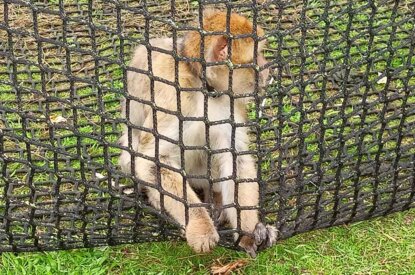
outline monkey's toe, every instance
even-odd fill
[[[220,228],[226,225],[228,222],[226,215],[224,211],[215,210],[214,215],[217,227]]]
[[[186,239],[188,244],[195,252],[200,253],[209,252],[215,247],[219,240],[219,236],[214,226],[212,221],[201,219],[190,221],[186,228]]]

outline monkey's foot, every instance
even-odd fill
[[[198,253],[209,252],[215,247],[219,240],[219,236],[211,220],[199,219],[193,219],[195,220],[190,220],[186,228],[186,239],[188,244],[194,251]]]
[[[265,225],[261,223],[257,223],[253,232],[253,237],[247,236],[243,236],[239,244],[251,257],[256,258],[257,252],[265,249],[272,246],[276,243],[277,235],[277,231],[275,227],[270,225]]]

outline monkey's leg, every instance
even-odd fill
[[[147,160],[141,159],[136,162],[136,174],[143,180],[149,183],[153,183],[156,187],[146,187],[147,194],[150,202],[154,207],[160,209],[161,196],[160,191],[156,188],[160,188],[164,191],[163,201],[164,209],[181,225],[185,228],[185,234],[188,244],[197,252],[207,252],[214,248],[219,240],[219,236],[207,211],[204,207],[189,207],[188,213],[189,217],[188,222],[186,226],[185,211],[185,205],[202,203],[196,193],[187,182],[184,182],[182,176],[178,173],[165,168],[160,169],[161,185],[156,185],[155,164]],[[184,184],[186,187],[186,198],[184,198]],[[182,202],[172,196],[184,199]],[[161,162],[168,164],[168,159]]]
[[[257,209],[247,210],[240,210],[240,224],[238,227],[238,212],[236,207],[244,208],[249,207],[257,207],[258,203],[258,184],[255,182],[240,182],[238,185],[238,196],[236,199],[235,187],[236,183],[232,180],[229,180],[220,182],[220,186],[222,197],[223,211],[232,228],[251,233],[254,229],[259,220],[258,219],[258,213]],[[256,172],[255,168],[245,163],[242,159],[248,156],[239,156],[237,162],[237,175],[238,179],[251,179],[256,178]],[[230,153],[224,153],[223,158],[219,160],[220,174],[220,178],[229,177],[232,173],[232,157]],[[238,234],[235,234],[235,239],[238,239]]]
[[[245,249],[252,257],[256,257],[256,251],[264,249],[275,244],[277,236],[275,227],[269,225],[265,225],[259,222],[258,211],[257,209],[247,210],[242,209],[240,213],[241,219],[241,229],[246,232],[252,233],[252,236],[246,235],[242,237],[239,245]],[[245,179],[248,182],[240,182],[238,186],[238,202],[241,208],[246,207],[257,207],[259,204],[259,187],[258,182],[248,181],[257,178],[257,172],[253,158],[249,155],[243,155],[238,157],[237,162],[237,175],[238,179],[243,180]],[[237,216],[229,217],[231,224],[236,223]]]
[[[238,183],[238,197],[235,199],[235,183],[232,181],[225,181],[220,183],[222,195],[224,210],[226,217],[233,228],[241,230],[251,235],[246,235],[241,238],[239,245],[245,249],[250,256],[255,257],[258,250],[273,245],[276,240],[276,231],[274,227],[268,225],[266,226],[259,222],[258,212],[257,208],[259,203],[259,188],[258,183],[251,180],[257,178],[257,172],[255,167],[255,163],[251,155],[242,155],[237,158],[237,179],[243,181]],[[232,163],[231,159],[224,158],[221,162],[220,177],[228,177],[232,172]],[[233,204],[240,207],[240,226],[238,229],[238,212],[235,207],[232,207]],[[234,238],[239,238],[237,233]]]

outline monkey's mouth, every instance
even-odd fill
[[[225,92],[219,91],[217,90],[206,81],[206,87],[208,94],[209,97],[213,98],[217,98],[225,94],[226,94],[226,90]]]

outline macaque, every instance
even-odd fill
[[[203,38],[199,31],[189,31],[181,38],[177,38],[177,55],[182,58],[176,61],[171,53],[173,49],[173,38],[150,39],[151,48],[141,45],[136,49],[130,66],[139,70],[132,70],[127,72],[128,96],[129,100],[123,99],[122,113],[125,118],[128,106],[130,127],[125,127],[119,144],[130,150],[122,150],[119,162],[122,170],[127,173],[132,173],[141,181],[150,203],[156,208],[162,208],[183,227],[187,243],[197,252],[207,252],[214,248],[220,239],[217,230],[206,206],[201,206],[202,201],[195,190],[203,190],[205,202],[219,209],[219,221],[226,222],[235,230],[234,238],[254,258],[258,250],[273,245],[276,240],[276,228],[260,223],[258,215],[259,189],[254,158],[248,154],[232,154],[232,150],[236,152],[247,152],[249,141],[248,128],[234,125],[247,122],[246,103],[253,97],[256,86],[263,87],[268,76],[268,69],[255,73],[256,68],[265,66],[266,62],[262,52],[265,41],[258,42],[257,57],[254,61],[254,33],[253,24],[246,18],[235,13],[230,14],[230,34],[226,33],[227,27],[226,11],[208,10],[203,13]],[[257,26],[256,35],[260,37],[264,35],[263,29]],[[202,54],[201,49],[202,38],[204,46]],[[132,138],[129,145],[129,130]],[[210,93],[214,89],[216,96]],[[237,202],[234,198],[237,190]],[[208,89],[203,90],[204,83]],[[205,117],[210,121],[208,126]],[[157,167],[156,160],[161,163]]]

